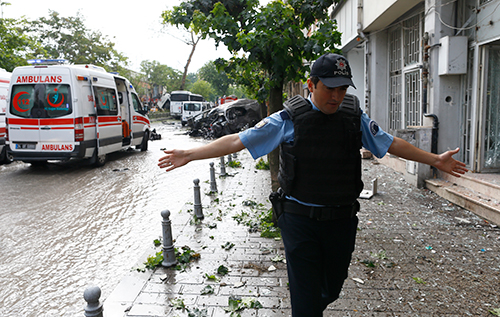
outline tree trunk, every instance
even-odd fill
[[[191,31],[191,42],[188,44],[192,46],[192,49],[187,61],[186,65],[184,69],[184,73],[182,79],[180,90],[185,90],[186,77],[187,77],[188,72],[188,68],[190,64],[192,57],[196,48],[197,44],[201,38],[202,37],[198,37],[195,41],[193,31]]]
[[[283,86],[282,84],[277,87],[270,88],[269,102],[268,113],[269,115],[275,112],[279,111],[283,109]],[[277,148],[268,154],[268,159],[270,167],[271,177],[271,181],[272,191],[276,191],[279,187],[278,177],[279,167],[279,148]]]

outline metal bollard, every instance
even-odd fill
[[[227,163],[232,162],[232,156],[230,153],[227,157],[228,161],[229,162]]]
[[[220,176],[226,176],[226,172],[225,165],[224,156],[223,156],[221,157],[220,158],[220,163],[221,167]]]
[[[210,192],[214,193],[218,191],[216,182],[215,175],[214,163],[212,161],[210,164]]]
[[[204,217],[202,209],[201,201],[200,188],[199,183],[199,179],[196,179],[192,182],[194,182],[194,212],[197,219],[203,219]]]
[[[170,210],[164,210],[160,213],[163,219],[162,221],[163,241],[163,257],[162,266],[169,267],[173,266],[177,264],[177,262],[173,245],[171,222],[169,218],[170,214]]]
[[[97,286],[92,286],[87,288],[84,292],[84,298],[87,303],[87,305],[84,309],[84,316],[89,317],[103,317],[103,307],[99,300],[101,295],[101,289]]]

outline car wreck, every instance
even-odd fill
[[[259,103],[255,100],[247,99],[239,99],[205,111],[188,119],[187,126],[191,128],[189,135],[192,136],[201,136],[208,139],[214,138],[218,138],[225,135],[239,132],[250,127],[252,127],[262,119]]]

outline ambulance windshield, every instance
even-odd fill
[[[59,84],[25,84],[23,85],[14,85],[12,88],[12,93],[10,103],[10,113],[17,116],[27,118],[50,118],[61,117],[72,113],[72,106],[70,89],[69,85]]]

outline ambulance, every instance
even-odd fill
[[[6,123],[5,124],[6,119],[5,117],[7,105],[7,99],[10,80],[11,74],[3,69],[0,69],[0,164],[5,163],[10,163],[11,161],[7,153],[7,148],[5,145]]]
[[[88,159],[94,166],[103,166],[109,153],[130,148],[134,146],[142,151],[147,151],[150,132],[150,122],[135,90],[127,79],[116,74],[106,72],[104,68],[92,65],[66,65],[60,60],[32,60],[32,65],[15,68],[12,73],[6,117],[7,123],[7,131],[6,142],[12,159],[35,164],[45,163],[50,160],[64,161],[77,158]]]

